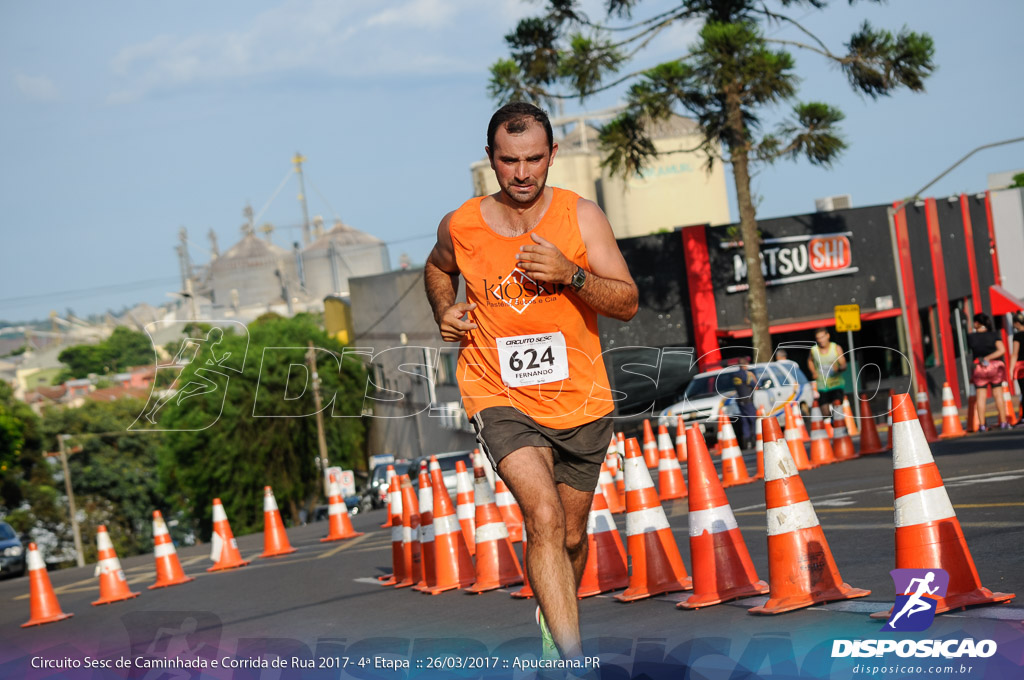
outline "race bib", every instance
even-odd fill
[[[504,384],[510,387],[522,387],[566,380],[569,376],[568,361],[565,339],[561,332],[497,338],[497,347],[501,368],[501,374]]]

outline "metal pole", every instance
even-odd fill
[[[311,241],[310,228],[310,224],[308,214],[308,208],[305,194],[304,179],[302,164],[306,159],[300,153],[296,152],[293,158],[293,162],[298,177],[300,188],[300,192],[298,196],[303,212],[303,245],[309,245]]]
[[[854,403],[859,405],[859,398],[858,377],[856,365],[856,361],[854,351],[854,341],[852,331],[848,330],[847,332],[847,336],[850,358],[849,362],[852,378],[855,401]]]
[[[971,382],[966,359],[966,349],[963,331],[963,324],[961,318],[961,311],[958,306],[955,310],[955,314],[958,343],[960,351],[961,366],[964,374],[965,396],[965,401],[969,399],[970,395],[970,388]]]
[[[316,412],[316,420],[319,455],[321,466],[321,472],[324,482],[325,499],[330,497],[329,481],[326,472],[329,467],[324,429],[320,391],[320,380],[318,375],[313,342],[308,342],[307,360],[312,377],[314,401]]]
[[[59,450],[65,483],[66,493],[68,497],[71,522],[76,552],[76,562],[79,567],[85,566],[83,549],[80,530],[77,520],[77,512],[72,488],[71,477],[68,462],[65,442],[71,436],[64,434],[58,435]]]

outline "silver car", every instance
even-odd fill
[[[701,373],[692,379],[685,390],[681,401],[660,412],[659,423],[671,427],[675,425],[677,416],[681,415],[687,426],[695,424],[714,442],[717,431],[718,418],[721,413],[733,420],[740,414],[735,402],[736,395],[732,379],[739,371],[739,366],[731,366]],[[749,368],[757,380],[753,396],[754,407],[763,409],[766,414],[782,418],[787,403],[799,404],[803,413],[808,413],[814,399],[813,387],[797,363],[789,360],[766,363],[749,364]]]

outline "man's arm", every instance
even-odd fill
[[[597,205],[585,199],[579,199],[577,212],[582,237],[586,248],[590,269],[587,273],[585,285],[578,291],[573,291],[578,297],[599,314],[624,321],[631,320],[638,310],[638,291],[619,249],[607,218]],[[540,281],[570,285],[577,266],[568,259],[552,244],[534,233],[532,238],[536,245],[524,246],[517,256],[521,269]]]
[[[843,348],[840,345],[836,344],[837,353],[838,357],[837,359],[837,363],[839,370],[846,370],[847,366],[847,362]]]
[[[456,303],[459,274],[449,229],[451,212],[441,220],[438,228],[437,241],[426,262],[424,269],[424,278],[426,294],[443,339],[447,342],[458,342],[471,330],[477,328],[476,324],[462,319],[466,313],[476,308],[476,304]]]

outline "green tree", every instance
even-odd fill
[[[322,489],[312,391],[305,388],[305,354],[308,341],[341,357],[344,348],[325,333],[308,314],[288,319],[266,314],[249,325],[248,347],[244,337],[228,332],[216,347],[217,354],[230,351],[235,358],[247,354],[241,375],[198,374],[214,350],[206,346],[180,373],[176,384],[183,393],[190,382],[217,381],[217,389],[178,401],[171,399],[161,412],[158,426],[166,431],[160,457],[162,479],[167,488],[175,490],[197,519],[201,535],[208,536],[212,525],[211,508],[213,498],[220,497],[236,534],[260,529],[263,522],[263,487],[271,485],[279,505],[296,521],[300,507],[310,507]],[[364,428],[360,416],[366,378],[364,366],[350,357],[341,360],[340,369],[328,353],[318,354],[318,371],[324,397],[324,420],[330,463],[351,469],[363,459]]]
[[[1020,188],[1024,187],[1024,173],[1016,173],[1012,178],[1012,182],[1009,188]]]
[[[752,168],[783,158],[807,158],[812,164],[828,167],[846,146],[837,128],[844,114],[828,103],[796,101],[798,79],[791,47],[813,53],[838,67],[855,90],[874,98],[888,95],[902,86],[919,93],[933,69],[933,39],[905,28],[896,34],[862,23],[841,50],[831,48],[786,12],[797,9],[825,9],[828,0],[679,0],[670,8],[638,20],[632,17],[641,0],[606,0],[604,23],[590,21],[575,0],[547,0],[544,15],[524,19],[505,37],[511,56],[492,65],[489,94],[500,103],[523,100],[549,104],[557,99],[577,98],[581,101],[594,94],[628,82],[625,110],[600,130],[603,164],[613,173],[628,176],[643,170],[657,154],[650,136],[651,126],[679,111],[694,116],[704,136],[698,148],[707,153],[710,165],[717,161],[731,163],[736,187],[749,287],[747,302],[755,352],[763,358],[771,354],[766,288],[761,268],[755,206],[750,187]],[[611,78],[658,34],[677,23],[702,21],[698,37],[689,50],[652,68]],[[772,107],[791,101],[791,115],[767,132],[763,120]],[[803,35],[802,41],[768,37],[766,27],[791,26]],[[728,154],[718,156],[719,146]]]
[[[91,374],[105,375],[120,372],[134,366],[152,364],[154,359],[154,351],[148,335],[119,325],[106,340],[100,343],[92,345],[75,345],[67,348],[58,355],[58,360],[68,367],[55,378],[54,383],[58,384],[73,378],[84,378]]]
[[[123,557],[152,551],[152,512],[159,509],[170,519],[179,508],[172,507],[158,479],[157,452],[162,432],[128,431],[145,406],[143,400],[124,398],[109,402],[89,401],[79,408],[49,407],[44,411],[42,425],[43,440],[53,452],[59,449],[57,435],[72,435],[66,444],[68,449],[82,448],[68,457],[76,505],[83,520],[80,524],[86,562],[96,559],[95,530],[101,524],[106,526],[119,556]],[[55,469],[62,504],[66,507],[62,472],[59,466]],[[61,534],[63,540],[68,540],[66,531]]]

